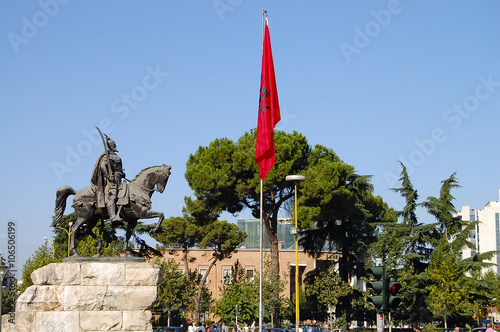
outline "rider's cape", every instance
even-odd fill
[[[98,208],[105,208],[108,200],[106,193],[106,186],[107,182],[104,175],[102,171],[101,165],[105,165],[107,162],[107,155],[105,151],[97,160],[94,167],[91,178],[91,182],[96,188],[96,202]],[[129,202],[129,197],[128,184],[125,182],[121,182],[118,191],[118,199],[116,203],[118,205],[127,205]]]
[[[97,160],[94,167],[91,178],[91,183],[96,186],[96,202],[98,208],[102,208],[106,207],[105,182],[105,177],[100,166],[102,162],[107,162],[107,156],[105,151]]]

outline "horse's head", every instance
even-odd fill
[[[166,186],[168,179],[170,175],[171,166],[169,166],[164,164],[160,166],[158,166],[159,168],[156,173],[156,181],[155,183],[156,187],[156,191],[162,194]]]
[[[165,189],[170,173],[171,166],[163,164],[163,165],[149,167],[141,171],[130,183],[135,186],[135,188],[146,193],[151,195],[155,189],[158,192],[162,193]]]

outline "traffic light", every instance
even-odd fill
[[[394,310],[401,304],[402,300],[400,296],[399,297],[399,292],[402,286],[401,285],[396,279],[392,278],[391,279],[387,281],[387,310]]]
[[[387,287],[386,270],[385,265],[376,266],[371,268],[367,270],[368,274],[372,274],[375,280],[367,283],[367,287],[371,288],[375,294],[369,297],[368,301],[374,304],[377,310],[386,311],[387,309]]]

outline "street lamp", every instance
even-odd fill
[[[58,226],[56,227],[63,230],[67,233],[68,237],[68,258],[70,255],[70,248],[71,232],[71,227],[73,223],[71,222],[69,222],[68,229],[67,231],[65,228]]]
[[[295,197],[294,204],[295,226],[292,235],[294,236],[295,240],[296,267],[295,272],[295,287],[296,321],[296,332],[299,332],[299,324],[300,320],[299,311],[299,273],[298,250],[298,231],[297,200],[297,183],[300,182],[305,181],[305,176],[301,175],[286,175],[286,181],[294,181],[294,191]]]
[[[8,270],[9,269],[8,266],[4,265],[2,257],[0,255],[0,332],[1,332],[1,320],[2,314],[1,305],[2,301],[3,285],[3,281],[4,277]]]
[[[55,247],[53,242],[46,237],[44,237],[45,241],[47,242],[47,241],[51,243],[53,251],[52,249],[52,257],[54,260],[55,252]]]

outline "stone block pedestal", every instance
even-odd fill
[[[19,298],[16,305],[16,325],[18,332],[93,332],[118,331],[152,332],[150,307],[157,298],[157,285],[161,280],[161,270],[159,266],[136,259],[118,257],[116,258],[87,258],[67,259],[62,263],[53,263],[34,271],[31,276],[33,283]]]

